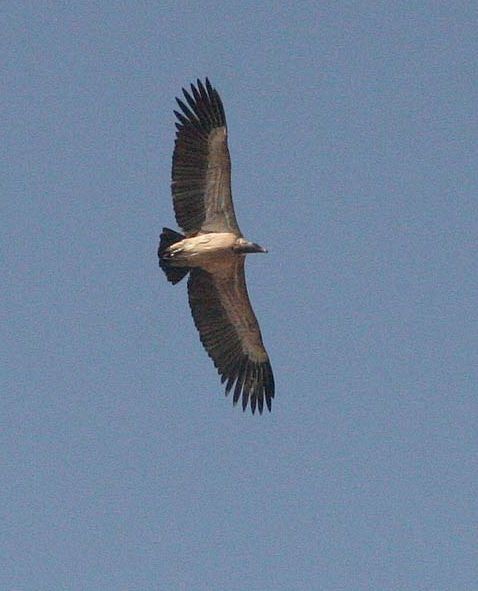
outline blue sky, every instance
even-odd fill
[[[255,591],[467,590],[476,587],[476,483],[477,299],[476,8],[469,2],[252,3],[248,2],[3,2],[0,6],[2,91],[1,202],[4,311],[2,354],[0,537],[0,588],[10,591],[141,591],[148,589]],[[254,417],[231,405],[200,342],[188,310],[185,285],[169,286],[157,267],[156,246],[161,226],[175,227],[169,188],[174,129],[174,97],[191,81],[208,75],[223,97],[228,120],[236,213],[245,236],[269,248],[269,255],[248,256],[247,273],[250,294],[274,368],[277,392],[272,414]]]

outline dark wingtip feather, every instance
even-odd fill
[[[183,114],[178,111],[175,110],[173,111],[179,121],[179,125],[177,122],[176,125],[179,130],[180,130],[190,124],[190,122]]]
[[[241,406],[244,411],[250,406],[252,414],[257,410],[261,415],[266,407],[270,413],[272,409],[272,400],[274,397],[274,380],[271,367],[269,361],[258,363],[251,362],[245,355],[237,364],[223,368],[221,372],[221,384],[226,382],[225,393],[226,397],[234,387],[233,398],[233,405],[236,406],[241,399]]]
[[[240,399],[242,388],[244,375],[243,377],[243,374],[238,376],[235,387],[233,397],[233,405],[236,405],[239,399]]]
[[[208,95],[207,94],[205,88],[201,80],[199,79],[197,79],[197,86],[200,93],[203,98]]]
[[[196,120],[196,116],[181,99],[177,98],[176,97],[176,101],[186,117],[191,121],[195,121]]]
[[[205,83],[198,79],[196,87],[192,82],[190,86],[190,91],[182,87],[182,91],[185,100],[176,97],[176,101],[180,108],[179,110],[174,112],[180,124],[176,123],[177,133],[176,138],[191,136],[206,138],[208,133],[214,129],[226,125],[224,109],[220,98],[217,92],[211,84],[207,77]]]
[[[249,391],[248,389],[244,389],[242,395],[242,407],[243,411],[245,411],[247,407],[249,400]],[[253,410],[251,404],[251,408],[254,415],[255,408],[255,404]]]
[[[256,407],[257,399],[255,395],[252,395],[250,399],[250,405],[252,414],[253,414],[254,416]],[[260,410],[259,411],[260,413]]]
[[[240,365],[240,367],[236,366],[232,372],[226,371],[221,377],[221,383],[227,382],[225,390],[225,396],[228,396],[234,385],[233,404],[235,407],[240,399],[243,410],[246,411],[249,401],[252,414],[255,414],[256,408],[261,415],[266,406],[270,413],[272,409],[272,400],[274,397],[274,387],[272,373],[269,362],[253,364],[247,360]]]
[[[261,391],[257,399],[258,403],[258,409],[260,414],[262,414],[263,410],[264,400],[264,398]]]

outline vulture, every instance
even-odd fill
[[[244,267],[246,253],[267,253],[265,248],[244,238],[237,223],[231,194],[231,166],[227,140],[227,128],[224,107],[217,91],[206,77],[204,84],[199,79],[189,92],[183,88],[184,99],[176,98],[180,111],[174,111],[176,118],[176,136],[172,162],[172,198],[177,223],[183,230],[183,234],[163,227],[158,250],[159,264],[170,283],[175,284],[188,274],[188,298],[193,319],[203,345],[218,371],[225,388],[226,397],[232,390],[234,406],[240,401],[245,411],[249,403],[252,414],[257,409],[261,414],[265,404],[270,412],[274,393],[274,379],[269,358],[263,342],[259,326],[248,296]]]

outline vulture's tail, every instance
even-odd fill
[[[183,240],[186,237],[175,231],[168,228],[164,228],[160,236],[160,242],[158,250],[158,255],[161,260],[167,248],[179,241]]]
[[[177,283],[186,276],[189,271],[189,267],[173,266],[172,261],[165,256],[167,250],[171,245],[184,239],[183,235],[175,231],[168,228],[164,228],[160,236],[160,241],[158,250],[159,264],[166,275],[167,279],[173,284]]]

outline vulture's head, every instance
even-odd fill
[[[247,241],[247,240],[241,237],[237,239],[235,244],[233,248],[235,252],[242,254],[255,253],[268,253],[267,249],[266,249],[255,243]]]

